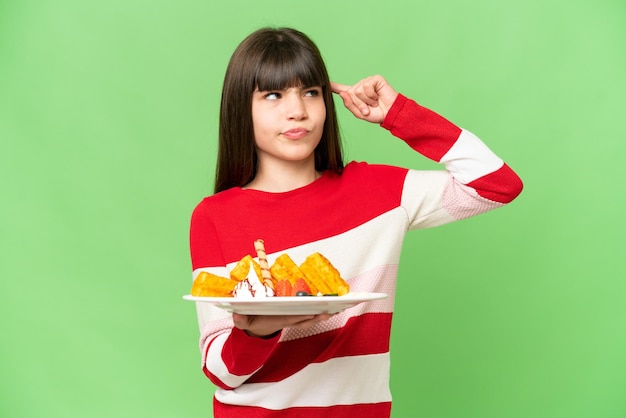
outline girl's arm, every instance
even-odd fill
[[[332,83],[332,90],[341,96],[345,105],[357,118],[380,124],[395,136],[403,140],[412,148],[428,158],[445,165],[446,171],[442,172],[408,171],[402,202],[411,219],[411,228],[429,227],[476,215],[501,206],[513,200],[521,193],[523,185],[516,173],[487,147],[482,141],[470,132],[460,128],[436,113],[399,94],[380,76],[371,76],[351,86]]]
[[[247,335],[245,331],[234,327],[232,315],[225,311],[206,303],[198,302],[196,306],[200,331],[200,347],[202,358],[202,369],[205,374],[216,386],[227,389],[237,387],[243,383],[262,366],[277,343],[279,336],[275,335],[268,339],[257,338]],[[206,271],[224,277],[228,277],[229,271],[223,258],[216,230],[213,224],[210,206],[205,199],[194,210],[191,218],[190,233],[190,249],[194,280],[201,271]]]
[[[434,112],[399,94],[397,98],[381,125],[395,136],[403,140],[412,148],[431,160],[444,164],[447,170],[459,183],[475,190],[481,197],[497,203],[505,204],[510,202],[518,196],[523,186],[521,180],[513,170],[487,147],[480,139],[470,132],[461,128]]]

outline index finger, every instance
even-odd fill
[[[330,84],[330,85],[332,92],[339,94],[340,93],[349,90],[351,86],[345,85],[331,81]]]

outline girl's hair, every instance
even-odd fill
[[[248,183],[255,177],[257,168],[257,157],[254,136],[252,116],[252,95],[256,88],[262,91],[280,90],[292,87],[305,87],[321,86],[326,109],[326,117],[321,140],[314,152],[315,158],[315,167],[317,171],[331,170],[341,174],[343,167],[343,161],[340,137],[336,113],[328,74],[324,62],[316,45],[305,34],[290,28],[263,28],[252,33],[236,48],[228,64],[223,86],[220,112],[219,141],[215,185],[214,189],[215,193],[237,186],[241,187]]]

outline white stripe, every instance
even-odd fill
[[[324,255],[337,269],[341,274],[343,278],[350,282],[357,276],[367,271],[375,269],[385,265],[397,265],[400,257],[404,235],[407,229],[408,223],[406,212],[403,208],[398,207],[380,215],[346,232],[328,238],[268,254],[268,261],[271,265],[280,254],[287,253],[299,266],[307,256],[316,251]]]
[[[447,185],[452,178],[449,172],[442,170],[421,171],[415,170],[409,170],[405,179],[401,204],[405,209],[410,220],[409,229],[427,228],[436,226],[451,222],[455,220],[443,207],[443,195]]]
[[[499,169],[503,165],[503,161],[497,156],[477,137],[469,131],[463,130],[455,143],[447,153],[442,157],[440,162],[445,164],[448,171],[458,180],[462,183],[466,184],[474,180]]]
[[[301,264],[307,256],[317,251],[324,255],[341,273],[344,279],[349,280],[361,273],[388,264],[398,264],[402,246],[402,242],[408,226],[408,221],[405,209],[397,207],[370,220],[346,232],[324,239],[307,243],[300,246],[285,249],[280,251],[268,252],[267,257],[268,262],[271,266],[277,257],[284,253],[288,254],[297,265]],[[205,267],[194,270],[193,277],[197,276],[202,270],[224,277],[229,277],[229,271],[233,269],[239,260],[235,260],[224,267]],[[363,257],[358,259],[353,256],[359,253]]]
[[[391,396],[388,385],[389,379],[389,353],[372,355],[336,358],[322,363],[310,364],[297,373],[281,381],[273,383],[255,383],[247,384],[233,390],[218,389],[214,395],[221,403],[241,405],[256,406],[274,410],[285,409],[291,407],[323,407],[335,405],[348,405],[362,403],[391,402]]]

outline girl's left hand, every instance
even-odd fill
[[[345,107],[358,118],[364,120],[374,123],[382,123],[389,110],[397,97],[398,93],[391,87],[383,77],[379,75],[375,75],[362,80],[352,86],[331,82],[331,88],[333,92],[339,95],[342,99]]]
[[[234,313],[232,315],[234,326],[245,331],[250,336],[263,338],[270,336],[276,332],[288,327],[304,329],[310,328],[320,322],[328,320],[333,314],[307,315],[278,315],[274,316],[268,315],[245,315]]]

